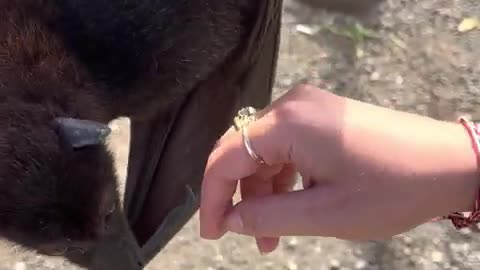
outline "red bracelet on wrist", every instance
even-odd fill
[[[472,212],[468,213],[455,212],[445,217],[446,219],[450,219],[455,227],[459,229],[470,227],[475,229],[478,232],[480,232],[479,228],[474,225],[480,223],[480,189],[479,189],[475,200],[473,204],[473,208]],[[469,134],[472,141],[473,148],[475,152],[477,160],[477,167],[480,168],[480,125],[472,122],[463,117],[458,120],[467,130]]]

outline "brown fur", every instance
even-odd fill
[[[24,245],[34,247],[49,245],[66,246],[96,240],[104,233],[105,222],[113,202],[115,183],[112,156],[102,144],[78,150],[72,149],[62,143],[53,121],[57,117],[69,117],[93,120],[104,123],[120,116],[144,118],[161,109],[166,109],[176,98],[187,94],[194,85],[203,79],[232,53],[245,35],[254,12],[255,0],[192,0],[130,0],[124,1],[102,0],[93,1],[71,0],[0,0],[0,234]]]

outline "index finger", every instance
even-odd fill
[[[200,207],[200,232],[202,237],[212,239],[216,239],[222,236],[225,232],[223,222],[227,212],[232,206],[232,198],[236,190],[238,181],[253,174],[259,169],[259,165],[249,155],[243,143],[241,132],[238,132],[224,137],[219,145],[212,153],[209,158],[207,163],[202,186],[202,191]],[[270,112],[263,117],[252,123],[248,127],[248,135],[256,153],[264,159],[267,164],[272,165],[287,161],[289,145],[285,134],[279,131],[277,118],[274,113]]]

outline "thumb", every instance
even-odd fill
[[[325,234],[331,233],[329,227],[329,222],[321,209],[323,199],[321,195],[322,191],[322,187],[315,187],[310,189],[256,198],[246,199],[238,203],[229,213],[226,219],[226,229],[232,232],[257,237],[271,237],[312,235]]]

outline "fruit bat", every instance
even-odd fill
[[[227,68],[228,61],[240,55],[253,28],[261,6],[255,0],[125,0],[121,1],[101,0],[92,1],[72,0],[0,0],[0,235],[24,246],[48,253],[86,248],[107,234],[109,221],[116,206],[117,186],[112,154],[104,143],[110,132],[107,123],[119,117],[130,117],[133,122],[133,143],[138,144],[139,125],[158,128],[168,136],[142,139],[148,146],[140,151],[133,146],[132,164],[141,161],[145,173],[158,169],[152,158],[164,155],[170,140],[179,140],[170,130],[179,129],[178,113],[189,106],[199,106],[198,98],[188,105],[184,102],[194,95],[195,87],[212,77],[215,71]],[[186,126],[198,126],[198,132],[189,134],[189,143],[175,146],[175,151],[193,157],[187,162],[176,159],[176,174],[187,174],[191,181],[200,181],[201,169],[199,165],[208,154],[208,146],[227,124],[226,118],[238,101],[239,90],[226,86],[227,75],[217,75],[225,80],[223,85],[210,85],[212,89],[203,91],[202,95],[209,99],[210,104],[202,104],[219,115],[213,116],[201,111],[196,115],[186,116]],[[156,206],[160,216],[172,206],[169,196],[177,196],[182,183],[174,173],[160,180],[170,185]],[[152,224],[134,232],[141,246],[150,233],[157,224]],[[142,200],[138,198],[129,201],[129,208],[136,207]],[[132,228],[137,228],[135,219],[131,215],[129,221]],[[135,185],[148,185],[137,178]],[[210,129],[208,139],[201,133]],[[157,147],[157,140],[163,140],[162,147]],[[146,216],[140,223],[152,219]]]

